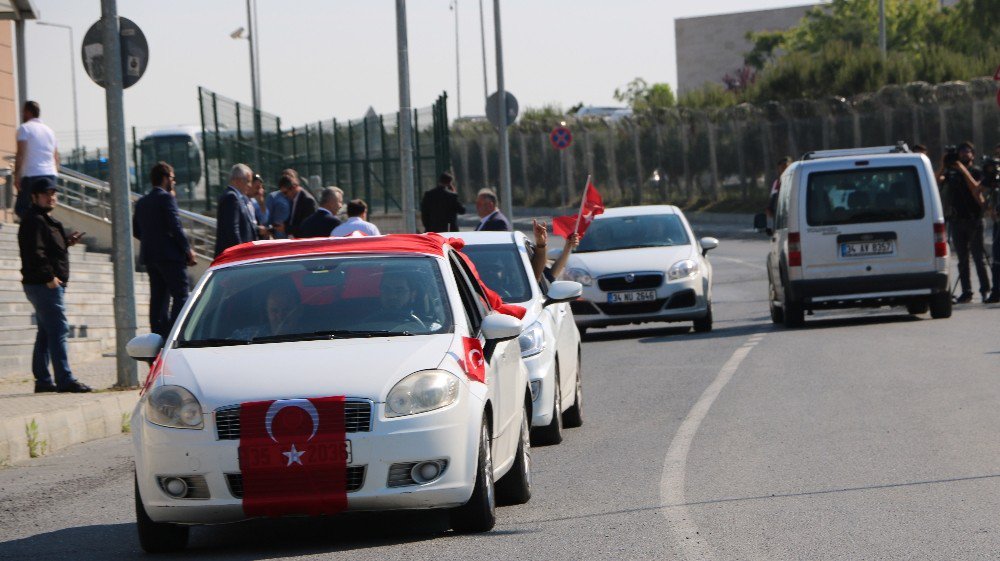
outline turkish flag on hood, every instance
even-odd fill
[[[331,515],[347,509],[346,476],[348,457],[345,427],[344,396],[278,400],[242,403],[240,407],[240,428],[239,461],[243,485],[243,509],[246,516]]]
[[[573,215],[554,217],[552,221],[554,234],[567,238],[575,232],[582,237],[595,217],[605,211],[603,200],[592,181],[588,181],[581,206],[581,213]]]

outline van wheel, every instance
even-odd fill
[[[528,502],[531,497],[531,449],[529,428],[530,408],[525,406],[523,412],[518,444],[514,463],[507,474],[498,481],[496,486],[497,500],[500,504],[506,505],[523,504]]]
[[[906,305],[907,312],[912,315],[917,315],[924,314],[928,312],[930,306],[929,302],[925,301],[917,301],[915,302],[911,302]]]
[[[461,533],[484,532],[491,530],[495,524],[495,495],[490,437],[487,418],[484,414],[481,426],[476,479],[472,495],[467,503],[450,511],[450,524],[454,531]]]
[[[792,301],[790,297],[786,294],[783,305],[783,318],[785,327],[792,328],[804,326],[804,311],[801,303]]]
[[[952,313],[952,302],[951,295],[946,292],[942,292],[931,295],[929,304],[930,314],[933,319],[943,319],[951,317]]]
[[[711,302],[708,303],[706,315],[702,318],[697,319],[693,321],[694,331],[698,333],[706,333],[712,330],[713,317]]]
[[[777,299],[775,290],[773,284],[769,283],[769,307],[772,323],[777,324],[783,323],[784,319],[784,313],[782,308],[775,305]]]
[[[158,523],[150,519],[143,506],[138,486],[136,474],[134,481],[135,487],[134,497],[137,526],[140,545],[145,552],[152,553],[176,552],[184,549],[188,545],[189,531],[189,526],[167,523]]]
[[[559,363],[557,362],[554,378],[553,413],[552,421],[546,426],[533,428],[531,432],[532,440],[532,444],[545,445],[553,445],[561,443],[563,438],[562,433],[563,426],[561,393],[559,371]]]

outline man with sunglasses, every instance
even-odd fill
[[[179,211],[174,194],[175,173],[172,167],[161,160],[152,167],[150,175],[152,189],[135,203],[133,219],[133,234],[140,242],[140,262],[145,265],[150,282],[150,301],[149,318],[151,331],[166,338],[188,297],[189,283],[185,268],[195,264],[195,257],[180,223]]]

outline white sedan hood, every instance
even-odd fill
[[[408,374],[421,370],[438,368],[454,341],[454,334],[446,334],[384,338],[327,340],[200,348],[175,348],[166,352],[161,383],[183,386],[195,393],[206,410],[249,401],[341,395],[382,401],[393,385]]]
[[[568,264],[568,268],[582,268],[589,272],[592,277],[596,278],[608,275],[642,271],[661,271],[666,272],[675,262],[692,257],[692,245],[663,247],[626,249],[607,251],[579,253],[572,254]]]

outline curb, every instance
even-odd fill
[[[38,428],[33,440],[39,443],[38,455],[43,455],[71,445],[116,435],[122,433],[123,413],[131,413],[139,397],[138,390],[122,392],[114,392],[96,395],[93,399],[70,406],[16,416],[0,420],[0,463],[13,463],[30,459],[27,427],[33,420]]]

